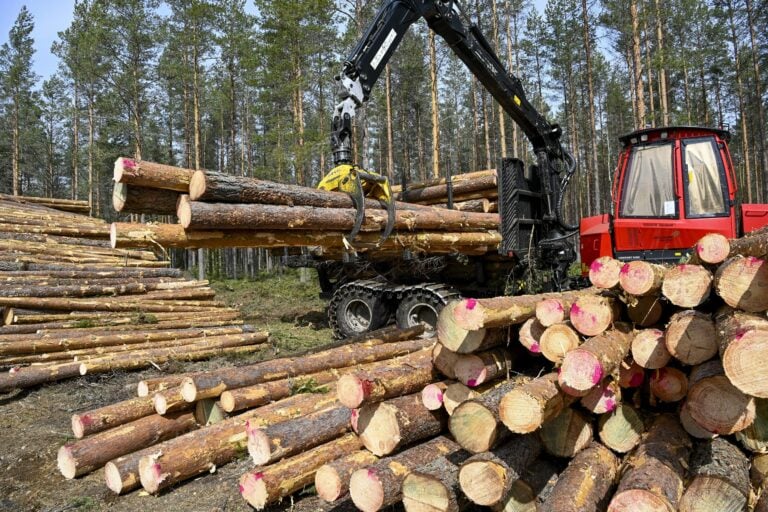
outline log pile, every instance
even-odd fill
[[[227,354],[242,354],[260,350],[268,335],[243,325],[239,312],[217,301],[207,282],[188,279],[151,251],[116,249],[109,246],[109,226],[105,222],[81,215],[49,208],[50,199],[40,203],[25,197],[18,199],[0,199],[0,321],[0,369],[0,393],[72,377],[121,369],[142,368],[172,360],[199,360]]]
[[[246,247],[278,248],[283,247],[314,247],[318,255],[334,258],[349,250],[343,236],[351,231],[356,219],[354,205],[349,195],[245,177],[236,177],[210,171],[195,171],[121,157],[115,162],[113,204],[116,211],[125,213],[176,214],[179,224],[146,224],[114,223],[111,227],[111,243],[113,248],[201,248]],[[411,189],[396,205],[395,231],[386,241],[379,243],[380,233],[387,224],[387,212],[378,201],[366,198],[366,211],[360,235],[353,243],[356,252],[375,252],[376,258],[399,253],[406,248],[416,253],[435,254],[459,253],[481,255],[494,250],[500,241],[498,215],[492,212],[487,198],[496,188],[496,171],[484,171],[470,179],[457,179],[453,191],[468,190],[457,199],[473,197],[471,201],[458,201],[452,211],[412,201],[427,194],[431,203],[435,197],[435,187],[445,192],[446,184]],[[474,197],[482,193],[482,201]]]
[[[408,184],[405,190],[400,186],[396,185],[392,187],[397,199],[411,203],[429,205],[442,208],[448,208],[448,200],[449,190],[452,195],[453,209],[461,211],[484,212],[498,212],[498,202],[497,174],[495,169],[490,169],[459,174],[451,177],[449,185],[447,178],[442,178]]]
[[[23,205],[30,205],[48,208],[59,211],[79,214],[84,215],[90,215],[91,208],[87,200],[79,200],[41,197],[27,196],[17,196],[5,194],[0,194],[0,200],[7,202],[17,203]]]

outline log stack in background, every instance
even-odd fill
[[[268,336],[243,325],[239,312],[215,300],[215,294],[206,281],[192,281],[150,251],[114,249],[109,246],[109,225],[100,220],[43,206],[59,200],[32,201],[27,197],[20,199],[0,199],[0,306],[3,312],[0,330],[0,368],[0,392],[82,375],[122,369],[137,369],[171,360],[200,360],[220,355],[249,353],[260,349]]]
[[[345,251],[344,236],[354,225],[356,213],[351,198],[346,194],[244,177],[236,177],[210,171],[195,171],[120,157],[115,164],[113,204],[118,213],[177,214],[180,224],[146,224],[114,223],[111,227],[112,246],[117,248],[140,247],[152,248],[291,247],[315,247],[318,254],[333,258]],[[387,223],[387,212],[378,201],[366,198],[366,214],[361,233],[354,243],[355,251],[370,252],[377,257],[387,257],[407,249],[420,253],[433,254],[457,253],[479,255],[494,251],[500,240],[498,215],[492,212],[487,198],[496,193],[496,171],[484,171],[471,179],[457,178],[454,190],[469,186],[472,196],[481,195],[480,208],[458,200],[470,196],[457,195],[456,207],[451,211],[414,202],[423,194],[444,200],[447,185],[417,187],[409,191],[404,199],[397,202],[395,231],[389,239],[379,244],[379,235]]]

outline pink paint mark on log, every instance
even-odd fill
[[[243,494],[245,489],[244,490],[244,486],[242,484],[238,484],[238,487],[240,494]]]
[[[364,379],[362,380],[361,381],[361,389],[365,398],[369,397],[372,392],[374,383],[373,381],[365,379]]]
[[[564,312],[564,310],[563,305],[559,302],[554,302],[554,309],[558,312]]]
[[[603,371],[602,367],[598,365],[594,367],[593,371],[592,380],[593,384],[598,384],[601,380],[603,375]]]
[[[466,309],[471,311],[472,310],[477,306],[477,300],[471,298],[466,300]]]
[[[697,243],[696,246],[696,250],[697,254],[701,255],[705,250],[704,246],[701,245]]]
[[[634,374],[633,374],[629,382],[630,386],[635,387],[637,387],[641,385],[644,379],[644,373],[642,372],[638,372]]]
[[[541,353],[541,349],[539,343],[533,343],[530,348],[529,350],[534,353]]]
[[[758,266],[762,265],[763,261],[763,260],[760,259],[755,257],[750,256],[746,258],[746,262],[748,266],[752,267],[754,266]]]
[[[682,272],[687,272],[688,270],[688,265],[684,264],[680,264],[679,266],[678,264],[678,269]]]
[[[83,426],[89,426],[93,424],[94,420],[90,415],[86,414],[81,416],[80,417],[80,422],[81,422]]]
[[[571,316],[577,316],[581,314],[583,310],[579,307],[577,303],[574,303],[571,307],[570,312]]]
[[[467,382],[467,386],[470,387],[475,387],[477,384],[477,380],[475,379],[469,379]]]
[[[263,479],[263,473],[261,472],[257,472],[253,474],[253,476],[255,480],[259,480]]]
[[[372,468],[369,468],[367,471],[367,476],[370,478],[376,478],[376,470]]]
[[[351,409],[351,414],[350,419],[353,430],[356,432],[358,431],[358,426],[359,412],[357,409],[353,409],[352,411]]]
[[[444,399],[444,396],[442,392],[438,391],[437,392],[435,395],[435,399],[441,403],[443,403]]]
[[[131,159],[126,158],[124,159],[123,160],[123,167],[131,169],[133,169],[137,166],[135,161]]]
[[[627,262],[627,264],[624,264],[621,269],[620,272],[621,275],[625,275],[629,274],[630,270],[630,266]]]
[[[596,260],[591,263],[590,267],[590,271],[593,272],[600,272],[603,266],[603,265],[600,261]]]
[[[610,412],[616,409],[616,401],[612,399],[610,399],[606,401],[606,412]]]

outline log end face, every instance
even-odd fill
[[[206,177],[204,172],[200,170],[196,170],[192,175],[190,179],[189,188],[189,194],[190,200],[195,201],[201,198],[205,194],[206,188]]]
[[[156,413],[160,415],[165,415],[168,411],[168,402],[165,396],[161,393],[156,393],[153,398],[153,405]]]
[[[694,250],[699,260],[705,263],[712,264],[719,264],[726,260],[730,251],[730,244],[727,238],[723,235],[719,233],[709,233],[700,239],[696,244]]]
[[[543,409],[544,405],[535,398],[519,389],[513,389],[504,396],[500,402],[499,407],[499,414],[500,418],[504,424],[510,431],[520,434],[524,434],[533,432],[539,428],[544,421]]]
[[[473,355],[466,355],[459,358],[454,366],[454,370],[457,380],[463,384],[471,388],[476,387],[485,382],[487,378],[487,370],[482,359]]]
[[[375,470],[371,468],[364,468],[358,470],[353,473],[350,479],[350,494],[353,502],[357,508],[364,512],[375,512],[381,509],[384,503],[384,490]]]
[[[341,376],[337,383],[337,395],[340,402],[347,407],[351,409],[355,409],[360,407],[366,398],[366,380],[351,374]]]
[[[224,411],[229,413],[234,411],[236,407],[236,401],[234,395],[229,391],[224,391],[220,396],[219,400],[221,407]]]
[[[241,495],[250,505],[258,510],[264,509],[268,502],[268,494],[267,487],[263,479],[263,474],[258,471],[254,472],[248,472],[241,477],[238,488]]]
[[[381,457],[392,453],[400,443],[402,437],[397,417],[397,410],[388,403],[380,403],[365,406],[358,410],[356,419],[357,431],[364,446],[374,454]],[[352,416],[352,422],[354,427],[356,417]]]
[[[698,475],[688,486],[680,501],[678,511],[683,512],[713,512],[737,510],[747,510],[747,497],[733,485],[724,479],[714,476]]]
[[[622,362],[619,369],[619,385],[623,388],[633,388],[641,386],[645,378],[645,373],[642,367],[633,361],[630,363]]]
[[[188,195],[181,194],[179,197],[177,204],[177,216],[179,219],[179,223],[182,227],[186,229],[190,226],[192,218],[191,203]]]
[[[756,411],[754,398],[746,395],[733,386],[725,375],[720,375],[702,379],[692,386],[687,401],[688,411],[693,419],[705,429],[716,434],[726,435],[741,431],[748,427],[755,419]]]
[[[165,479],[165,475],[163,473],[161,464],[157,460],[160,455],[158,452],[158,454],[148,455],[141,458],[139,462],[139,478],[142,486],[148,493],[157,493],[161,488],[162,483]]]
[[[196,401],[198,393],[196,385],[193,379],[188,377],[181,382],[180,389],[181,395],[185,401],[191,403]]]
[[[271,448],[270,439],[263,429],[257,428],[255,429],[247,429],[247,446],[249,454],[256,465],[262,465],[268,463],[271,457]]]
[[[315,487],[320,498],[329,503],[336,501],[341,495],[342,483],[338,473],[326,464],[318,469],[315,475]]]
[[[565,311],[561,302],[562,301],[552,298],[548,298],[542,300],[537,303],[535,311],[536,317],[542,326],[546,327],[563,322],[566,317]]]
[[[88,420],[89,418],[87,414],[79,415],[81,414],[74,414],[71,419],[71,427],[75,438],[80,439],[84,437],[86,425],[89,421]]]
[[[463,464],[459,472],[459,483],[461,488],[464,493],[473,503],[483,506],[490,506],[496,504],[502,500],[507,478],[506,471],[500,466],[494,462],[480,461],[475,461]]]
[[[590,265],[589,274],[590,282],[596,287],[602,289],[612,289],[619,285],[619,279],[620,271],[622,267],[622,263],[609,256],[603,256],[593,261]]]
[[[127,186],[126,184],[115,181],[113,187],[112,202],[114,210],[118,212],[122,211],[125,205],[127,194]]]
[[[655,397],[664,402],[676,402],[681,400],[686,396],[688,388],[687,376],[681,371],[675,368],[670,367],[666,367],[653,371],[650,378],[650,389]]]
[[[70,479],[74,479],[77,475],[77,464],[70,445],[64,445],[58,450],[57,457],[57,461],[58,469],[65,478]]]
[[[674,512],[675,509],[671,506],[667,500],[647,490],[639,489],[630,489],[615,494],[608,508],[608,512]]]
[[[768,374],[763,366],[768,359],[768,332],[760,330],[753,330],[739,333],[734,340],[726,348],[722,355],[723,365],[725,373],[733,384],[744,393],[760,398],[768,398]]]
[[[453,412],[449,420],[449,430],[458,444],[466,450],[472,453],[480,453],[491,449],[494,445],[498,436],[498,425],[495,417],[485,406],[472,401],[468,401],[459,405]]]
[[[443,389],[435,383],[429,384],[423,388],[421,396],[423,405],[429,410],[438,410],[443,407]]]
[[[449,508],[451,503],[448,492],[444,484],[435,478],[427,475],[422,475],[418,473],[412,473],[405,477],[402,488],[402,501],[405,507],[408,512],[458,512],[458,510]]]
[[[558,378],[558,382],[562,390],[570,395],[580,397],[584,396],[588,393],[600,382],[604,373],[600,359],[590,352],[583,350],[576,349],[568,353],[565,357]]]
[[[105,478],[106,486],[113,492],[118,495],[122,493],[124,489],[124,485],[118,468],[115,463],[110,461],[105,466]]]
[[[633,261],[623,265],[620,271],[619,280],[621,286],[623,290],[632,295],[641,296],[648,294],[652,288],[654,281],[654,273],[652,267],[647,263],[643,261]]]

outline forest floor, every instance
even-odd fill
[[[272,348],[247,357],[223,358],[194,363],[173,363],[140,372],[116,372],[74,379],[0,396],[0,511],[121,511],[154,510],[166,512],[241,511],[252,510],[239,495],[237,483],[241,475],[254,466],[247,457],[218,468],[215,472],[178,485],[154,497],[139,489],[121,497],[116,495],[105,486],[103,469],[74,480],[65,480],[57,469],[56,457],[59,446],[73,439],[70,424],[71,415],[135,396],[135,386],[139,380],[167,373],[177,373],[245,364],[272,357],[287,355],[331,343],[332,336],[325,317],[325,302],[319,299],[317,282],[301,283],[294,272],[247,281],[224,281],[212,283],[218,298],[240,308],[246,323],[271,332]],[[268,510],[308,512],[348,509],[326,505],[315,497],[310,487],[295,501],[289,498]]]

